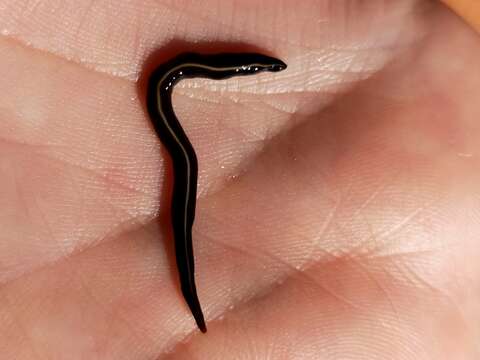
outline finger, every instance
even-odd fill
[[[465,0],[443,0],[443,2],[449,6],[455,11],[464,19],[480,32],[480,3],[475,1]]]

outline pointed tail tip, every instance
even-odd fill
[[[193,295],[187,297],[187,295],[185,298],[196,323],[198,328],[199,328],[202,333],[206,333],[207,331],[206,325],[204,317],[196,292],[194,292]]]
[[[197,323],[197,325],[202,333],[206,333],[207,331],[207,329],[205,324],[204,322],[202,323]]]
[[[200,308],[198,308],[197,311],[192,311],[192,313],[193,315],[198,328],[199,328],[202,333],[206,333],[207,331],[206,325],[203,314]]]

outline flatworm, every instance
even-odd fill
[[[284,70],[287,66],[284,62],[275,58],[255,53],[225,53],[204,55],[193,53],[184,53],[161,65],[153,71],[148,81],[147,96],[147,109],[156,133],[168,151],[172,159],[174,180],[171,203],[171,213],[176,259],[182,293],[200,330],[206,333],[206,327],[204,318],[197,294],[194,275],[194,259],[192,243],[192,229],[195,213],[197,187],[198,165],[196,154],[193,147],[176,116],[172,106],[172,89],[181,79],[198,77],[218,80],[238,76],[248,75],[266,71],[275,72]]]

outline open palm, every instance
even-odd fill
[[[480,43],[477,36],[439,3],[425,0],[189,1],[144,0],[110,1],[0,0],[1,95],[0,100],[0,347],[1,359],[339,359],[479,359],[480,322],[480,160]],[[175,109],[197,151],[200,166],[199,191],[194,237],[198,291],[208,322],[208,334],[199,333],[179,290],[168,220],[171,174],[168,160],[145,114],[142,82],[153,54],[173,55],[176,51],[237,49],[255,47],[284,60],[289,66],[285,72],[224,81],[190,80],[177,85],[174,96]]]

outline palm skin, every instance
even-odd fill
[[[479,138],[480,43],[477,35],[439,3],[421,0],[317,1],[158,1],[98,2],[2,0],[0,4],[2,89],[0,111],[0,352],[5,359],[471,359],[479,358],[480,314],[480,253]],[[200,165],[199,192],[194,237],[198,291],[208,322],[208,334],[200,335],[180,295],[173,260],[168,218],[169,161],[149,123],[137,81],[149,55],[174,40],[246,43],[266,50],[289,63],[286,72],[218,82],[196,79],[177,85],[174,100],[176,111],[197,150]]]

